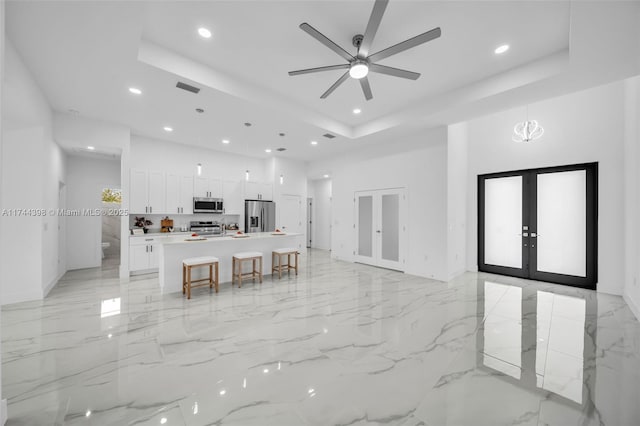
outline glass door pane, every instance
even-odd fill
[[[484,180],[484,199],[485,203],[484,220],[484,264],[491,265],[522,269],[522,201],[523,176],[512,176],[510,177],[492,178]]]
[[[382,240],[381,245],[381,259],[399,262],[399,252],[400,230],[399,215],[400,211],[399,198],[399,194],[383,194],[381,198],[381,236]]]
[[[373,254],[373,196],[368,195],[366,196],[358,196],[358,218],[357,216],[358,224],[357,226],[358,230],[358,250],[357,252],[359,256],[371,257]]]
[[[586,277],[586,210],[587,206],[586,197],[586,170],[581,170],[537,174],[537,271],[575,276]]]

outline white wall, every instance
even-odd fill
[[[2,137],[2,200],[4,209],[58,209],[58,186],[65,176],[65,156],[53,139],[52,130],[52,114],[49,104],[11,43],[7,40],[4,58],[5,71],[3,92]],[[0,290],[3,304],[43,298],[56,282],[65,268],[59,266],[57,217],[48,213],[43,216],[5,216],[0,219],[0,228],[3,236],[0,246],[1,279]]]
[[[517,108],[477,119],[468,122],[467,235],[467,270],[477,270],[477,175],[487,173],[592,162],[599,162],[599,174],[598,291],[621,295],[624,276],[624,198],[623,148],[624,136],[624,83],[618,82],[529,105],[529,118],[538,120],[545,129],[545,134],[540,140],[529,144],[519,144],[511,141],[511,135],[514,124],[525,119],[525,107]]]
[[[467,192],[468,161],[467,156],[468,147],[467,142],[467,123],[459,123],[448,126],[447,165],[447,262],[448,278],[450,279],[466,271],[466,250]]]
[[[44,215],[42,243],[42,278],[45,296],[49,292],[66,271],[66,253],[59,248],[66,246],[66,238],[59,231],[59,223],[66,218],[56,215]],[[67,156],[57,144],[50,140],[45,147],[42,169],[44,174],[43,189],[43,206],[51,206],[55,208],[62,208],[65,206],[59,204],[59,187],[65,184]]]
[[[363,158],[365,153],[344,155],[337,159],[314,162],[310,166],[309,177],[330,172],[332,183],[332,228],[331,241],[332,257],[352,261],[355,248],[354,221],[354,191],[403,187],[407,188],[408,210],[405,273],[443,280],[448,278],[447,267],[447,132],[445,127],[428,130],[402,140],[396,140],[386,146],[388,151],[372,158]],[[394,153],[400,147],[407,147],[407,151]]]
[[[120,188],[120,161],[89,158],[85,156],[77,156],[71,155],[68,160],[67,171],[67,209],[71,210],[96,209],[102,209],[101,194],[103,188],[111,187]],[[69,270],[101,266],[101,228],[102,220],[101,216],[80,215],[66,217],[67,245],[67,266]]]
[[[0,33],[0,117],[3,117],[3,85],[5,73],[4,67],[5,61],[5,38],[4,29]],[[7,415],[7,406],[6,399],[2,399],[2,368],[0,368],[0,425],[4,425],[6,423]],[[5,29],[5,3],[3,0],[0,4],[0,28]],[[4,137],[4,126],[1,119],[0,122],[0,138]],[[4,240],[4,235],[1,223],[0,224],[0,240]],[[2,160],[3,156],[2,151],[2,147],[0,144],[0,165],[3,165]],[[5,266],[0,261],[0,277],[3,277],[2,271]],[[1,335],[0,338],[0,367],[1,365],[2,343]],[[4,207],[2,196],[0,196],[0,212]],[[3,182],[3,177],[1,172],[0,174],[0,189],[2,188]],[[0,309],[1,311],[2,299],[2,293],[0,290]],[[0,313],[0,336],[1,334],[1,315]],[[2,139],[0,139],[1,144]]]
[[[331,211],[332,183],[331,179],[312,180],[310,185],[313,189],[312,204],[312,231],[311,229],[312,240],[311,247],[330,251],[331,247]]]
[[[625,197],[625,254],[624,285],[623,294],[626,301],[638,319],[640,319],[640,226],[637,222],[640,217],[640,174],[639,170],[640,164],[640,76],[625,81],[625,125],[624,129],[625,135],[624,139]]]

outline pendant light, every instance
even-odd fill
[[[518,122],[514,127],[514,133],[512,136],[512,140],[519,143],[522,142],[530,142],[540,138],[544,133],[543,127],[539,125],[538,121],[534,120],[529,120],[528,109],[528,104],[526,107],[526,120],[522,122]]]

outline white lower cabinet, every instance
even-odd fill
[[[139,237],[130,237],[129,264],[129,268],[130,272],[144,271],[149,270],[157,270],[159,267],[159,241],[167,237],[159,236],[149,237],[141,236]]]

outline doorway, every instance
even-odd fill
[[[478,176],[478,269],[482,271],[592,289],[596,289],[597,277],[597,191],[598,167],[597,163],[574,165],[497,173]]]
[[[355,261],[362,263],[402,271],[404,270],[404,239],[405,229],[404,220],[406,208],[406,196],[404,188],[368,191],[359,191],[354,194],[356,239]]]
[[[103,269],[110,269],[118,267],[120,263],[121,221],[121,217],[114,213],[121,209],[122,196],[121,189],[112,187],[108,188],[102,188],[101,197],[102,204],[101,227],[101,256],[102,260],[101,264]]]

